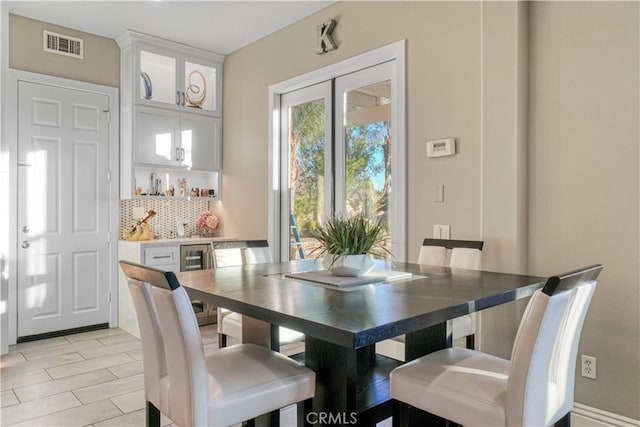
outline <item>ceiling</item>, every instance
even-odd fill
[[[25,0],[11,1],[1,0],[7,8],[9,12],[15,14],[115,39],[126,30],[130,29],[223,54],[228,54],[323,8],[335,1],[300,0],[280,1],[193,1],[189,0],[159,1],[124,1],[120,0],[106,1],[89,0],[77,1],[29,1]]]

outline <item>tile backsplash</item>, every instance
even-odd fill
[[[121,239],[123,231],[131,228],[137,223],[137,219],[133,219],[133,207],[142,207],[146,213],[150,210],[156,211],[156,216],[148,221],[151,226],[156,237],[164,239],[176,237],[176,219],[182,219],[186,223],[185,230],[185,236],[188,237],[199,232],[195,225],[196,220],[201,213],[209,209],[209,201],[168,200],[158,200],[136,199],[132,200],[120,200],[120,233]]]

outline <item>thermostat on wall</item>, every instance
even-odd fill
[[[427,157],[440,157],[454,155],[455,153],[455,138],[447,138],[445,139],[441,139],[429,141],[427,143]]]

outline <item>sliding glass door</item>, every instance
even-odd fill
[[[281,95],[280,164],[281,201],[280,206],[280,244],[282,260],[307,258],[315,246],[314,231],[325,219],[335,215],[350,215],[354,213],[363,213],[372,219],[387,221],[391,237],[388,249],[393,253],[395,244],[401,245],[404,238],[404,225],[401,219],[404,214],[404,203],[393,198],[396,182],[394,174],[405,172],[394,168],[394,163],[404,162],[404,149],[400,159],[394,159],[395,151],[392,128],[393,112],[393,64],[385,63]],[[404,185],[404,179],[398,179],[399,184]]]
[[[313,237],[313,230],[333,212],[332,193],[332,101],[331,82],[323,82],[300,90],[282,95],[281,100],[281,134],[283,140],[281,146],[281,186],[282,190],[280,214],[281,234],[281,256],[283,260],[306,258],[317,242]]]

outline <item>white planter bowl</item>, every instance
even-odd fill
[[[335,262],[333,255],[326,255],[323,260],[323,264],[332,274],[337,276],[360,277],[366,274],[372,270],[374,266],[372,255],[366,254],[364,255],[350,255],[340,256],[335,259]]]

